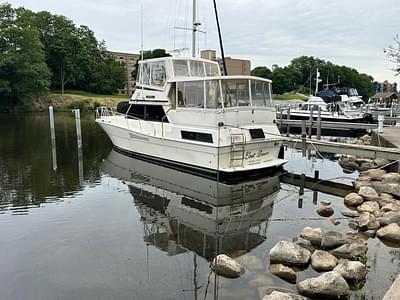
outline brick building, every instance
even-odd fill
[[[225,59],[228,75],[250,75],[251,71],[251,62],[248,60],[239,59],[235,59],[230,57],[225,57]],[[204,50],[202,51],[201,52],[201,58],[216,61],[219,63],[221,70],[222,75],[223,73],[223,66],[222,59],[216,57],[216,51],[214,50]]]

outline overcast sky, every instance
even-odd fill
[[[291,59],[302,55],[313,56],[330,61],[336,64],[350,66],[369,74],[378,80],[400,81],[391,70],[393,66],[384,53],[382,49],[393,43],[394,34],[400,34],[400,4],[399,0],[217,0],[226,56],[237,58],[251,59],[252,67],[263,65],[270,67],[274,64],[287,65]],[[169,49],[191,47],[191,32],[173,28],[190,26],[192,15],[192,0],[7,0],[14,6],[23,6],[34,11],[47,10],[53,13],[65,15],[78,25],[83,24],[89,26],[100,40],[105,40],[109,50],[139,53],[141,47],[141,5],[144,13],[144,49],[164,48]],[[212,3],[212,0],[198,0],[199,20],[202,24],[201,29],[208,33],[199,35],[198,40],[199,48],[219,49]]]

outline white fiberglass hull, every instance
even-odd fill
[[[162,164],[173,165],[184,168],[188,168],[195,171],[215,173],[217,171],[229,173],[234,173],[279,167],[287,161],[278,158],[281,142],[279,138],[271,139],[265,139],[249,142],[248,141],[244,147],[242,155],[232,152],[232,146],[224,146],[218,147],[213,144],[202,143],[176,139],[161,137],[155,132],[153,135],[141,133],[116,124],[112,122],[105,122],[102,120],[96,120],[110,138],[114,146],[121,151],[144,159],[148,159]]]

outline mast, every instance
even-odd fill
[[[318,70],[318,67],[317,69],[316,77],[316,81],[315,96],[317,94],[318,90],[318,83],[320,82],[319,78],[320,74]]]
[[[216,2],[216,0],[213,0],[214,7],[216,20],[217,24],[217,26],[219,38],[220,47],[221,51],[222,63],[223,63],[224,75],[228,75],[225,58],[223,46],[222,38],[219,21],[217,9]]]
[[[197,5],[196,0],[193,0],[193,14],[192,27],[192,57],[196,57],[196,34],[198,23],[196,20],[197,16],[196,18],[197,11],[196,13]]]

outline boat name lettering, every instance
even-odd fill
[[[262,150],[258,150],[258,152],[247,151],[245,154],[245,158],[244,159],[258,158],[261,157],[265,156],[269,154],[269,152],[265,152]]]

